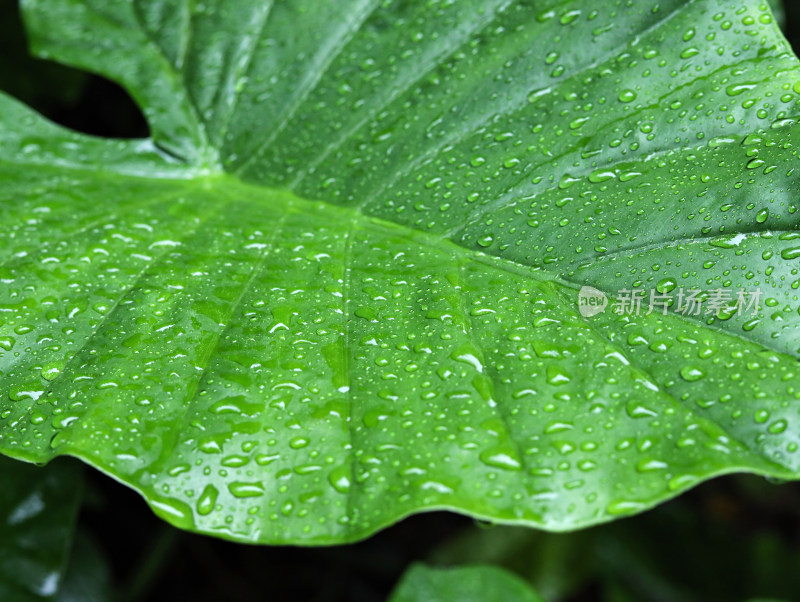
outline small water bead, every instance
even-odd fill
[[[767,429],[769,433],[774,434],[780,434],[786,431],[788,427],[788,421],[784,419],[779,419],[771,424]]]
[[[344,494],[349,493],[351,486],[350,466],[346,465],[342,465],[335,468],[329,473],[328,478],[330,485],[338,492]]]
[[[209,483],[203,490],[196,504],[197,513],[203,516],[209,515],[214,510],[219,493],[216,487]]]
[[[491,246],[494,241],[494,237],[490,234],[486,234],[478,239],[477,241],[480,246],[486,248]]]
[[[678,284],[677,280],[673,278],[664,278],[657,283],[656,288],[659,293],[665,294],[677,288]]]
[[[700,380],[706,376],[706,372],[697,367],[693,366],[685,366],[680,369],[680,374],[682,378],[688,382],[695,382]]]
[[[299,449],[309,446],[310,441],[307,437],[299,436],[290,440],[289,445],[292,449]]]
[[[238,498],[259,497],[264,495],[264,485],[260,482],[250,482],[234,481],[227,486],[231,494]]]
[[[781,257],[786,260],[792,260],[800,258],[800,247],[794,247],[790,248],[786,248],[781,251]]]
[[[501,446],[483,450],[479,455],[480,460],[489,467],[505,470],[518,471],[521,469],[521,461],[518,456],[516,450],[510,447]]]

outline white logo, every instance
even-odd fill
[[[604,312],[608,304],[608,298],[602,291],[590,286],[584,286],[579,290],[578,300],[579,312],[584,317],[590,317],[600,313]]]

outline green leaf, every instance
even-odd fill
[[[449,2],[312,1],[24,0],[25,17],[38,55],[97,72],[123,84],[147,115],[153,139],[111,142],[56,128],[9,98],[0,99],[0,281],[0,451],[37,462],[62,454],[77,456],[139,491],[159,514],[177,526],[239,540],[278,543],[335,543],[361,538],[410,513],[442,507],[500,522],[569,530],[644,510],[715,474],[743,471],[788,478],[798,477],[799,385],[797,160],[799,67],[764,2],[711,0],[617,3],[484,0]],[[578,292],[585,284],[612,296],[621,289],[763,291],[759,311],[689,315],[673,305],[665,315],[579,314]]]
[[[60,587],[66,568],[82,489],[79,468],[75,463],[61,461],[42,468],[0,457],[0,571],[0,599],[18,602],[53,600]]]
[[[415,564],[407,571],[390,598],[390,602],[450,602],[456,600],[460,602],[483,602],[489,600],[501,600],[511,602],[543,602],[541,598],[521,579],[510,572],[495,567],[478,565],[454,568],[434,568],[419,564]]]

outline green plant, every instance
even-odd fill
[[[0,96],[0,281],[0,452],[39,464],[61,455],[76,456],[139,492],[160,517],[179,527],[236,541],[278,544],[337,544],[361,539],[413,512],[445,508],[490,521],[563,532],[647,510],[712,476],[736,472],[797,479],[800,246],[796,196],[798,64],[765,2],[717,0],[613,2],[390,2],[106,0],[22,0],[32,47],[38,56],[104,75],[126,87],[147,118],[152,136],[136,141],[89,137],[51,123],[8,96]],[[581,299],[612,300],[633,289],[664,303],[651,312],[582,312]],[[697,316],[685,305],[692,290],[703,304]]]
[[[433,569],[420,565],[411,568],[391,598],[391,602],[434,602],[454,600],[473,600],[477,602],[485,600],[504,600],[516,602],[541,602],[541,598],[531,592],[519,578],[494,567],[474,566],[455,569]]]

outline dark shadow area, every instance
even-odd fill
[[[783,7],[785,18],[785,23],[783,30],[796,55],[800,52],[800,2],[797,0],[784,0]]]
[[[28,105],[52,121],[74,130],[91,135],[115,138],[143,138],[149,136],[149,128],[141,111],[129,95],[123,88],[107,79],[55,63],[34,58],[29,53],[17,2],[9,0],[0,0],[0,58],[0,89]]]
[[[792,601],[800,585],[800,483],[776,484],[757,476],[733,475],[711,480],[652,510],[639,515],[571,533],[552,534],[530,529],[486,525],[453,513],[435,512],[415,515],[360,542],[348,545],[325,547],[253,546],[175,530],[154,516],[137,494],[96,471],[87,470],[88,484],[79,530],[97,541],[123,601],[191,600],[195,602],[251,602],[259,600],[284,600],[318,602],[384,602],[411,563],[421,561],[445,566],[492,562],[527,578],[551,584],[562,602],[584,602],[632,599],[614,597],[616,589],[636,596],[632,600],[659,600],[665,591],[671,594],[666,600],[686,602],[727,602],[760,596]]]

